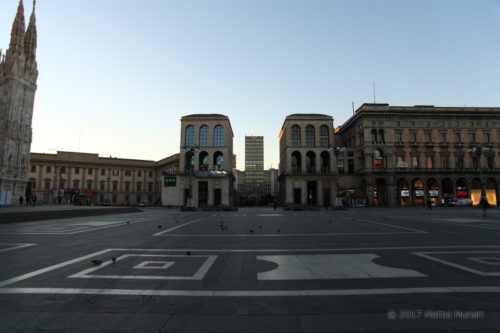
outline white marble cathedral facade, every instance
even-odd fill
[[[36,83],[38,75],[36,58],[37,36],[35,12],[35,0],[27,29],[25,25],[24,8],[22,0],[20,0],[12,28],[10,44],[5,55],[0,50],[0,205],[10,205],[15,203],[20,196],[31,195],[27,180],[27,174],[28,170],[32,137],[32,120],[34,100],[37,87]]]

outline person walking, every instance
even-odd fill
[[[37,198],[36,195],[33,195],[32,198],[33,207],[37,206],[36,205]]]
[[[273,208],[274,206],[274,211],[276,211],[277,205],[276,201],[274,201]]]
[[[21,195],[18,200],[19,200],[19,206],[22,206],[24,199],[22,195]]]
[[[484,196],[482,196],[479,204],[482,208],[483,217],[487,217],[487,209],[489,205],[487,198]]]

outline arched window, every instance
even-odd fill
[[[379,132],[379,140],[381,143],[385,143],[384,130],[380,129]]]
[[[306,153],[306,172],[309,173],[315,173],[315,167],[316,169],[315,161],[316,157],[314,152],[310,151]]]
[[[218,151],[214,153],[213,166],[214,164],[214,170],[219,171],[225,170],[224,169],[224,160],[222,152]]]
[[[200,143],[200,147],[205,147],[209,146],[209,129],[207,125],[204,125],[200,127],[200,132],[199,137]]]
[[[301,144],[301,131],[300,126],[296,125],[293,125],[291,128],[291,145],[294,147],[299,147]]]
[[[320,156],[321,160],[321,173],[327,174],[330,173],[330,155],[327,151],[323,151]]]
[[[216,125],[214,129],[214,146],[219,147],[225,146],[224,145],[224,127],[220,125]]]
[[[321,125],[320,130],[320,146],[324,147],[328,147],[329,145],[329,131],[328,126],[324,125]]]
[[[374,152],[373,157],[373,162],[374,168],[380,169],[378,168],[384,168],[384,157],[382,152],[380,149],[376,149]]]
[[[187,152],[186,151],[185,158],[185,171],[189,171],[194,170],[194,154],[191,150]]]
[[[375,129],[374,128],[371,132],[372,136],[372,143],[375,144],[378,142],[377,134],[377,130]]]
[[[310,125],[307,125],[306,128],[306,146],[309,147],[314,147],[315,145],[315,130],[314,126]]]
[[[291,156],[291,165],[292,173],[301,173],[301,156],[300,152],[296,151],[294,151]]]
[[[199,154],[199,170],[202,171],[208,171],[209,169],[209,154],[206,152],[204,151]]]
[[[460,156],[459,155],[456,159],[456,168],[461,169],[465,168],[464,167],[464,158]]]
[[[190,147],[194,146],[194,128],[192,125],[188,125],[185,130],[185,145],[186,147]]]

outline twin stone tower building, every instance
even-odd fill
[[[10,44],[5,54],[0,49],[0,180],[0,205],[10,205],[21,196],[30,195],[30,188],[27,180],[27,176],[32,138],[32,130],[31,126],[35,94],[36,93],[38,72],[36,59],[37,35],[35,11],[35,0],[33,4],[33,10],[26,29],[23,1],[19,2],[16,16],[12,26]]]

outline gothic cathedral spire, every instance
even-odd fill
[[[36,4],[36,0],[33,0],[33,9],[32,13],[30,17],[29,24],[26,32],[24,44],[25,50],[26,60],[32,62],[36,61],[35,60],[37,44],[37,36],[36,21],[35,10]]]
[[[6,57],[7,62],[13,58],[17,52],[21,51],[24,47],[25,27],[25,22],[23,1],[20,0],[14,22],[13,23],[11,33],[11,38],[9,48],[7,52]]]

